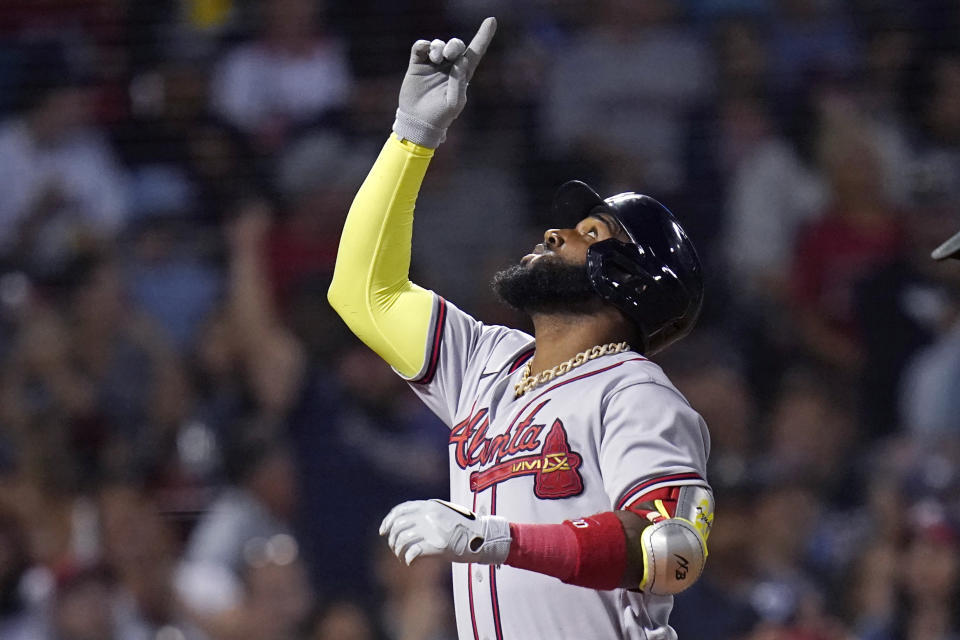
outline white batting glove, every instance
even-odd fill
[[[457,37],[445,42],[441,40],[418,40],[413,44],[409,65],[400,90],[399,106],[393,128],[399,137],[429,148],[436,148],[446,138],[446,130],[465,107],[467,86],[480,60],[486,51],[496,30],[496,18],[490,17],[484,20],[468,47]]]
[[[463,507],[443,500],[435,499],[405,502],[393,508],[383,521],[379,530],[380,535],[387,536],[389,545],[397,557],[405,561],[408,566],[419,556],[438,556],[452,562],[491,564],[503,564],[509,553],[511,540],[508,520],[498,516],[479,516]]]

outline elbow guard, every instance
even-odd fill
[[[656,501],[662,516],[672,516],[656,520],[642,532],[641,541],[644,571],[640,589],[655,595],[675,595],[692,585],[701,576],[708,553],[707,542],[713,521],[714,502],[712,493],[708,488],[699,486],[682,486],[677,492],[675,508],[672,514],[665,510],[660,500]]]
[[[681,592],[693,584],[699,577],[704,567],[707,553],[706,544],[695,526],[687,520],[680,518],[672,518],[659,521],[645,528],[641,537],[644,571],[640,589],[654,595],[673,595]]]

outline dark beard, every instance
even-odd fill
[[[498,298],[510,307],[530,315],[547,314],[568,314],[577,315],[590,314],[598,310],[603,303],[592,287],[584,265],[572,265],[548,258],[541,258],[529,267],[515,265],[497,272],[493,277],[492,286]]]

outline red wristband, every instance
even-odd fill
[[[506,564],[516,567],[556,577],[566,583],[590,588],[607,590],[619,587],[626,567],[626,543],[622,525],[614,513],[607,512],[583,518],[553,525],[523,524],[511,524],[512,546]]]
[[[575,534],[562,524],[520,524],[510,523],[511,539],[509,555],[505,562],[507,565],[552,576],[564,581],[573,575],[576,570],[578,553],[578,544]]]

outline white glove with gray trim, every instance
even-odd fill
[[[511,542],[509,522],[500,516],[480,516],[458,505],[442,500],[434,499],[405,502],[393,508],[383,521],[379,530],[380,535],[387,536],[389,545],[397,556],[409,565],[419,556],[437,556],[452,562],[491,564],[502,564],[508,556]]]
[[[467,86],[480,60],[486,51],[496,30],[496,18],[490,17],[484,20],[469,46],[464,45],[462,39],[454,38],[446,42],[436,39],[432,41],[418,40],[413,44],[409,65],[400,90],[399,106],[393,128],[399,137],[429,148],[436,148],[445,139],[446,131],[465,106]]]

